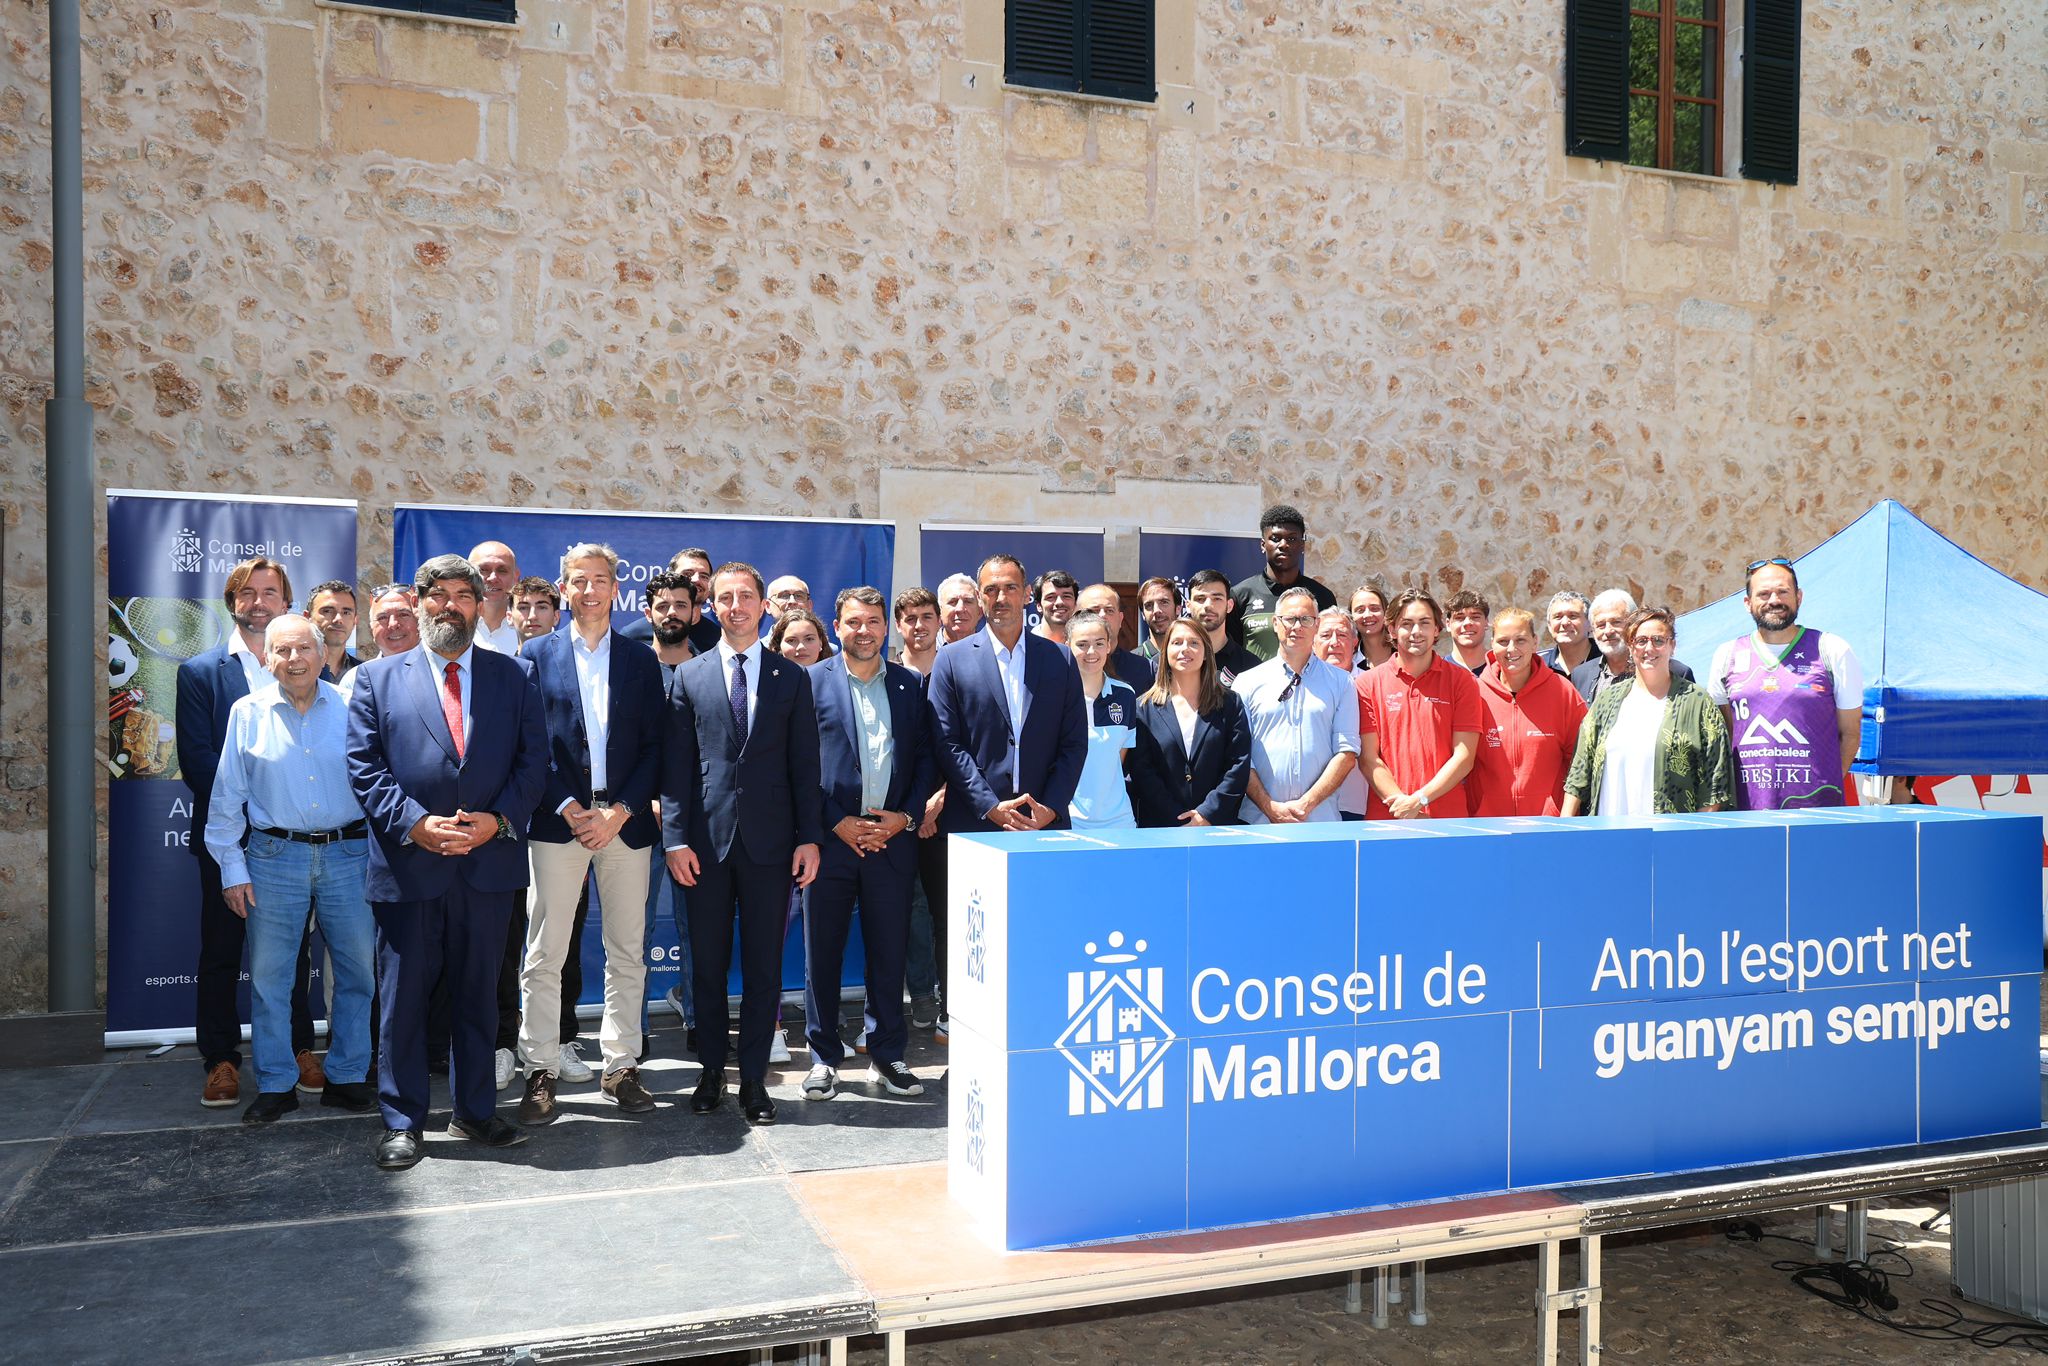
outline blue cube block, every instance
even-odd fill
[[[1970,819],[1920,819],[1916,824],[1919,860],[1919,928],[1922,938],[1908,966],[1925,982],[2040,971],[2042,963],[2040,874],[2042,823],[2039,817],[2012,814],[1970,813]]]
[[[1324,1213],[1366,1203],[1354,1164],[1355,1028],[1348,1023],[1322,1023],[1312,1029],[1209,1036],[1191,1041],[1187,1163],[1188,1212],[1192,1227],[1211,1227]]]
[[[1920,1141],[1927,1142],[1966,1136],[2036,1130],[2041,1124],[2042,1107],[2038,1079],[2038,1024],[2042,975],[2037,972],[2004,977],[1920,983],[1918,994],[1932,1026],[1943,1024],[1943,1014],[1960,1015],[1967,1025],[1955,1032],[1918,1041]],[[1936,1001],[1947,1002],[1946,1011],[1934,1007]]]

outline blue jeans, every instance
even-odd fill
[[[651,847],[653,865],[649,879],[643,953],[652,946],[657,918],[665,900],[677,935],[680,975],[677,991],[683,1006],[683,1022],[686,1028],[694,1028],[695,1018],[692,985],[692,965],[686,903],[687,890],[668,873],[662,841],[658,837]],[[643,991],[643,1037],[648,1002]]]
[[[291,1026],[291,1000],[296,965],[309,918],[316,918],[332,960],[335,977],[325,1070],[330,1082],[359,1083],[366,1079],[370,1057],[369,1024],[374,988],[374,925],[364,892],[367,840],[355,839],[315,846],[252,832],[245,854],[255,900],[248,918],[253,1061],[261,1093],[292,1091],[298,1080]]]

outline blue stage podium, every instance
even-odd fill
[[[953,837],[950,859],[950,1192],[1002,1248],[1024,1249],[1251,1223],[1383,1205],[2036,1128],[2039,1118],[2039,819],[1917,806],[1603,820],[1532,818]]]

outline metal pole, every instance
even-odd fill
[[[48,813],[48,1005],[53,1012],[91,1011],[96,1005],[95,764],[97,707],[95,632],[105,612],[94,604],[96,560],[93,531],[93,415],[84,388],[80,53],[78,0],[50,0],[50,17],[54,391],[46,403],[47,673]]]

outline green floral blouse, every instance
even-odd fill
[[[1674,677],[1659,732],[1653,768],[1653,810],[1658,814],[1735,809],[1734,764],[1730,738],[1724,718],[1703,687],[1691,681]],[[1622,704],[1636,680],[1631,678],[1613,684],[1598,695],[1582,724],[1573,763],[1565,783],[1566,795],[1578,797],[1581,812],[1598,815],[1601,782],[1605,771],[1609,736]]]

